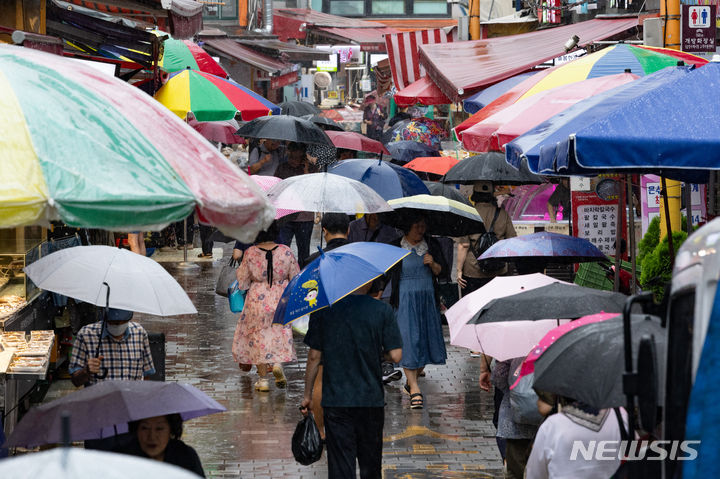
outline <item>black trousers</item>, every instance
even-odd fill
[[[381,479],[382,451],[382,438],[384,422],[384,407],[324,407],[324,415],[328,464],[328,479],[348,479],[356,477],[356,459],[359,466],[361,479]]]
[[[483,278],[478,278],[463,276],[463,278],[467,284],[465,288],[461,288],[461,292],[463,297],[482,287],[486,284],[493,279],[493,277]]]
[[[214,243],[215,242],[210,240],[210,238],[215,229],[211,226],[200,224],[199,226],[200,234],[202,245],[202,254],[211,254]]]

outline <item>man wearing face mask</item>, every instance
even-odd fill
[[[89,386],[103,380],[142,380],[144,376],[155,374],[149,341],[147,333],[141,325],[132,321],[132,312],[109,307],[105,328],[103,330],[103,321],[99,321],[85,326],[78,331],[74,344],[69,366],[72,381],[75,386]]]

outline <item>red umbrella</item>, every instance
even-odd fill
[[[220,142],[228,144],[244,143],[244,139],[234,134],[239,129],[239,125],[236,120],[216,121],[212,121],[200,122],[193,118],[188,120],[188,124],[192,127],[208,140]]]
[[[397,92],[394,98],[397,105],[402,107],[414,105],[418,103],[424,105],[450,104],[451,102],[435,83],[426,76],[425,76]]]
[[[390,154],[383,144],[378,141],[369,138],[361,134],[355,132],[337,131],[326,131],[327,136],[331,139],[333,145],[337,148],[374,153],[381,154],[390,155]]]
[[[404,167],[416,171],[426,172],[439,175],[444,175],[454,166],[460,161],[455,158],[446,156],[444,157],[419,157],[414,159],[403,166]]]

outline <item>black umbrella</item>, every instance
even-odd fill
[[[443,181],[447,183],[454,183],[471,184],[478,180],[491,181],[507,185],[534,184],[538,184],[546,182],[540,176],[533,174],[524,162],[519,170],[517,170],[506,162],[504,153],[490,152],[474,156],[466,159],[460,162],[448,171],[444,177]]]
[[[318,108],[311,104],[307,102],[299,101],[288,101],[279,104],[281,111],[282,115],[288,115],[297,117],[301,117],[305,115],[314,115],[320,112]]]
[[[301,118],[308,120],[326,130],[345,131],[345,129],[339,124],[333,120],[324,116],[315,114],[302,115]]]
[[[239,136],[250,138],[262,138],[304,143],[333,145],[331,141],[322,129],[310,121],[292,116],[284,115],[278,115],[276,116],[266,116],[258,118],[241,125],[235,134]]]
[[[470,205],[468,198],[464,197],[457,188],[443,183],[431,181],[423,181],[429,191],[431,195],[440,196],[466,204]]]
[[[388,150],[391,154],[391,157],[395,160],[402,163],[406,163],[418,157],[438,157],[442,155],[437,150],[426,144],[410,140],[404,140],[391,142],[386,145]]]
[[[425,233],[433,235],[456,237],[485,232],[485,227],[481,217],[473,207],[444,197],[422,194],[389,200],[388,203],[394,211],[380,213],[380,218],[382,223],[401,229],[409,227],[416,219],[421,218],[425,219],[427,228]]]
[[[581,326],[564,334],[548,347],[534,363],[534,387],[538,389],[578,400],[597,408],[608,408],[625,406],[626,400],[622,385],[624,366],[624,349],[623,316]],[[635,314],[631,318],[633,365],[637,362],[639,346],[642,336],[650,336],[654,338],[657,359],[664,357],[665,345],[665,334],[658,317]],[[664,377],[664,365],[662,361],[655,361],[659,370],[657,377]],[[664,391],[658,391],[657,398],[664,398]]]
[[[492,300],[480,309],[467,324],[480,324],[492,322],[551,319],[573,319],[600,312],[622,312],[627,297],[623,294],[594,289],[566,283],[557,282],[528,291]]]

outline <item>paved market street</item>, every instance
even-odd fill
[[[199,311],[198,315],[169,318],[150,317],[136,314],[135,318],[150,332],[163,332],[166,337],[166,380],[193,384],[228,408],[227,412],[194,419],[186,423],[183,439],[198,451],[208,477],[296,478],[325,477],[327,473],[325,456],[312,466],[302,466],[293,460],[289,439],[300,416],[298,406],[302,398],[305,361],[307,349],[296,336],[298,362],[285,367],[289,382],[287,390],[276,389],[272,380],[270,394],[253,391],[256,374],[240,372],[231,355],[231,344],[237,316],[229,311],[226,298],[215,295],[215,280],[223,265],[221,248],[215,248],[213,260],[198,260],[199,269],[189,273],[180,272],[177,265],[182,253],[156,253],[154,258],[166,267],[184,288]],[[448,346],[448,363],[443,366],[429,366],[421,385],[426,398],[426,409],[410,411],[408,396],[401,391],[402,380],[386,387],[386,413],[383,469],[385,478],[421,478],[444,477],[481,478],[501,477],[502,462],[496,448],[492,423],[492,396],[481,392],[477,384],[480,360],[471,358],[468,350]],[[72,387],[67,380],[53,385],[47,399],[63,394]],[[189,258],[196,259],[198,249],[189,253]],[[230,253],[230,245],[226,245],[226,255]]]

